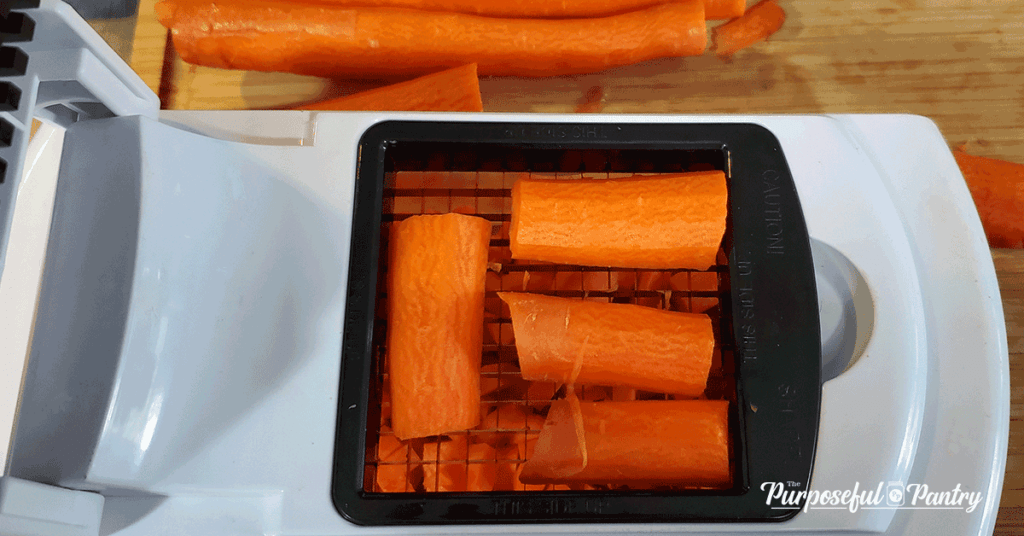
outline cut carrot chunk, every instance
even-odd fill
[[[711,322],[707,316],[659,310],[628,304],[613,304],[529,294],[498,293],[510,307],[517,350],[523,377],[529,380],[551,381],[570,383],[576,359],[582,360],[577,382],[585,384],[630,386],[653,391],[696,397],[705,389],[715,342]]]
[[[547,180],[530,179],[517,181],[512,190],[513,203],[510,236],[510,248],[514,258],[569,264],[630,268],[688,268],[704,270],[713,265],[725,232],[728,196],[725,175],[720,170],[649,177],[613,179]]]
[[[413,216],[392,226],[388,280],[390,307],[388,330],[388,359],[390,374],[392,405],[392,423],[395,434],[401,439],[436,435],[473,428],[480,420],[480,378],[486,263],[491,224],[485,219],[455,214],[438,216]]]
[[[186,62],[213,67],[262,71],[279,71],[334,78],[345,77],[416,76],[475,62],[480,75],[545,76],[583,74],[658,58],[700,55],[706,50],[707,38],[703,0],[682,0],[601,18],[552,20],[483,17],[475,15],[384,7],[352,8],[282,1],[164,0],[156,5],[157,18],[172,32],[175,49]]]
[[[742,16],[714,29],[716,52],[719,56],[729,56],[742,49],[766,39],[781,28],[785,20],[785,12],[772,0],[764,0],[747,10]]]
[[[964,176],[980,216],[990,247],[997,248],[1024,248],[1024,165],[1001,160],[970,155],[957,149],[953,154]]]
[[[574,483],[605,484],[652,484],[712,487],[725,487],[731,484],[729,453],[728,402],[715,400],[699,401],[655,401],[580,403],[585,439],[585,453],[580,452],[573,417],[567,401],[560,400],[553,403],[531,458],[525,465],[520,477],[523,482],[531,484]],[[565,467],[583,467],[571,475],[560,474]],[[586,464],[581,463],[580,456],[586,456]]]
[[[476,64],[469,64],[464,66],[431,74],[411,80],[339,98],[319,102],[298,107],[301,110],[316,110],[339,111],[347,110],[370,111],[483,111]]]
[[[485,491],[493,491],[495,487],[497,470],[496,455],[495,449],[489,445],[481,443],[469,445],[467,472],[468,477],[466,491],[474,492]]]
[[[705,16],[707,20],[711,20],[730,19],[742,16],[744,14],[746,6],[746,0],[704,0],[705,12]]]
[[[460,492],[465,490],[467,483],[467,471],[466,462],[468,455],[468,443],[466,435],[454,435],[450,441],[430,442],[424,445],[423,483],[425,491],[448,492]]]

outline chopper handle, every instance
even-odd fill
[[[0,8],[0,277],[3,273],[13,215],[33,118],[66,127],[73,122],[119,116],[141,115],[156,119],[160,101],[141,79],[71,7],[59,0],[5,0]],[[112,147],[110,158],[117,158],[117,147]]]

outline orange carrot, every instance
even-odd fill
[[[171,30],[176,51],[186,62],[214,67],[263,71],[280,71],[327,77],[413,76],[475,62],[481,75],[547,76],[589,73],[657,58],[703,54],[707,39],[702,0],[685,0],[602,18],[560,20],[506,19],[396,8],[351,8],[261,0],[164,0],[155,6],[160,22]]]
[[[468,441],[465,435],[458,434],[452,436],[449,441],[428,442],[424,446],[424,451],[423,459],[426,463],[423,467],[424,474],[423,479],[424,489],[429,492],[433,491],[442,492],[458,492],[465,491],[467,480],[466,462],[468,454]]]
[[[408,462],[419,462],[419,457],[414,450],[408,448],[407,444],[390,435],[380,435],[378,442],[376,480],[378,491],[383,492],[396,492],[413,491],[412,485],[407,488],[408,477]]]
[[[464,13],[492,17],[515,18],[582,18],[606,16],[628,12],[668,2],[673,0],[519,0],[512,2],[469,0],[307,0],[308,3],[350,8],[359,7],[396,7],[431,11]],[[742,15],[745,2],[738,0],[704,0],[705,8],[709,13],[708,19],[726,19]]]
[[[497,474],[496,452],[494,448],[486,444],[481,443],[469,445],[468,451],[467,482],[466,491],[474,492],[487,491],[494,491]]]
[[[729,56],[742,49],[764,40],[780,29],[785,20],[785,12],[772,0],[764,0],[747,10],[742,16],[714,29],[716,52],[719,56]]]
[[[375,111],[483,111],[476,64],[469,64],[464,66],[435,73],[411,80],[335,99],[328,100],[298,107],[301,110],[324,110],[333,111],[350,110]]]
[[[415,216],[393,224],[390,240],[388,286],[390,304],[387,341],[393,430],[400,439],[429,436],[473,428],[480,420],[480,379],[486,263],[492,224],[485,219],[456,214]]]
[[[615,179],[547,180],[521,179],[513,185],[510,243],[513,258],[537,260],[558,263],[629,268],[689,268],[705,270],[713,264],[725,231],[728,199],[725,175],[720,171],[710,171]]]
[[[529,484],[568,483],[611,484],[650,484],[725,487],[731,483],[729,456],[728,402],[719,400],[610,402],[580,403],[585,439],[585,452],[581,449],[569,404],[565,399],[553,402],[531,458],[524,465],[520,480]],[[581,467],[571,475],[559,474],[564,467]]]
[[[990,158],[969,155],[961,150],[955,150],[953,154],[964,176],[979,213],[990,247],[997,248],[1024,248],[1024,165]]]
[[[705,12],[706,20],[730,19],[742,16],[744,14],[746,6],[746,0],[704,0]]]
[[[711,321],[708,316],[660,310],[628,304],[615,304],[530,294],[498,293],[510,308],[517,351],[523,379],[570,383],[574,366],[581,362],[577,382],[583,384],[630,386],[651,391],[696,397],[705,390],[714,346],[714,338]]]

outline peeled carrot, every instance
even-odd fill
[[[746,0],[704,0],[705,10],[705,16],[707,20],[730,19],[742,16],[745,12],[746,4]]]
[[[772,0],[764,0],[747,10],[742,16],[714,29],[716,52],[719,56],[729,56],[742,49],[766,39],[781,28],[785,20],[785,12]]]
[[[411,80],[339,98],[302,106],[297,108],[301,110],[327,110],[334,111],[349,110],[374,111],[483,111],[476,64],[469,64],[463,66],[435,73]]]
[[[960,150],[955,150],[953,154],[964,176],[979,213],[990,247],[997,248],[1024,248],[1024,165],[991,158],[970,155]]]
[[[474,428],[480,421],[480,377],[486,266],[491,224],[485,219],[457,214],[414,216],[394,224],[391,233],[388,270],[389,316],[387,340],[393,431],[401,439],[430,436]]]
[[[329,5],[339,7],[396,7],[431,11],[464,13],[492,17],[519,18],[582,18],[614,15],[665,3],[673,0],[562,0],[554,2],[550,0],[518,0],[514,2],[467,0],[308,0],[309,3]],[[736,17],[742,15],[745,2],[738,0],[704,0],[705,8],[708,12],[708,19],[723,19]],[[738,3],[739,13],[735,14]]]
[[[589,73],[657,58],[703,54],[707,39],[702,0],[682,0],[603,18],[558,20],[507,19],[396,8],[351,8],[269,1],[164,0],[155,6],[160,22],[171,30],[176,51],[187,62],[205,66],[262,71],[280,71],[327,77],[414,76],[475,62],[481,75],[547,76]]]
[[[571,483],[608,484],[650,484],[713,487],[726,487],[731,483],[729,453],[728,416],[728,401],[715,400],[603,402],[581,402],[580,406],[585,440],[579,442],[572,412],[566,399],[552,402],[545,425],[534,448],[533,455],[524,465],[520,481],[531,484]],[[565,468],[577,467],[567,476]]]
[[[560,298],[533,294],[499,293],[510,309],[521,372],[524,379],[570,383],[574,367],[580,365],[576,382],[586,384],[630,386],[646,390],[695,397],[701,394],[706,386],[715,342],[710,318],[704,315],[668,311],[628,304],[618,304]]]
[[[725,232],[728,196],[725,175],[721,170],[614,179],[545,180],[541,179],[521,179],[513,185],[510,247],[513,258],[537,260],[557,263],[629,268],[689,268],[705,270],[713,265]]]

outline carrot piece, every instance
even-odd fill
[[[487,491],[494,491],[497,477],[496,450],[488,444],[480,443],[469,445],[468,451],[467,480],[466,491],[472,492]]]
[[[472,428],[480,422],[480,385],[486,264],[491,225],[485,219],[455,214],[437,216],[415,216],[396,223],[392,228],[390,241],[388,283],[390,304],[387,342],[392,404],[392,423],[395,434],[401,439],[430,436]]]
[[[423,458],[426,463],[423,467],[424,475],[424,490],[432,492],[460,492],[465,490],[467,483],[467,477],[468,441],[466,435],[455,435],[448,441],[429,442],[424,445]]]
[[[416,452],[408,447],[408,443],[402,442],[392,435],[381,435],[378,440],[377,453],[377,464],[375,477],[378,491],[383,492],[402,492],[407,491],[407,485],[408,462],[418,463],[420,459]],[[412,491],[412,486],[409,486],[408,491]]]
[[[707,20],[718,20],[735,18],[744,15],[746,8],[746,0],[704,0],[705,16]]]
[[[720,56],[729,56],[742,49],[764,40],[780,29],[786,19],[785,12],[772,0],[764,0],[748,10],[740,17],[716,28],[714,32],[716,47],[716,53]]]
[[[604,18],[556,20],[498,18],[397,8],[348,8],[280,1],[163,0],[155,7],[160,22],[172,31],[175,48],[184,61],[204,66],[261,71],[280,71],[325,77],[414,76],[475,62],[481,75],[549,76],[589,73],[657,58],[697,55],[705,52],[707,37],[702,0],[682,0]]]
[[[990,247],[997,248],[1024,248],[1024,165],[991,158],[970,155],[958,149],[952,152],[964,176],[979,213]]]
[[[714,338],[711,321],[707,316],[654,309],[628,304],[605,303],[529,294],[498,293],[510,308],[517,351],[523,379],[570,383],[578,359],[581,363],[577,381],[584,384],[629,386],[652,391],[695,397],[705,390],[714,346]]]
[[[525,463],[520,480],[527,484],[578,483],[601,484],[663,484],[695,486],[724,487],[731,483],[728,441],[728,402],[719,400],[649,401],[580,403],[587,452],[581,453],[568,401],[559,400],[553,402],[531,458]],[[582,465],[582,469],[568,476],[558,476],[560,469]],[[580,463],[580,458],[585,455],[586,465]]]
[[[510,236],[510,248],[514,258],[570,264],[628,268],[690,268],[706,270],[713,264],[725,232],[728,196],[725,175],[720,171],[668,174],[657,177],[608,179],[550,180],[525,179],[517,181],[512,189],[512,210]]]
[[[476,63],[463,66],[431,74],[407,81],[343,97],[297,107],[300,110],[324,110],[333,111],[352,110],[377,111],[483,111]]]

